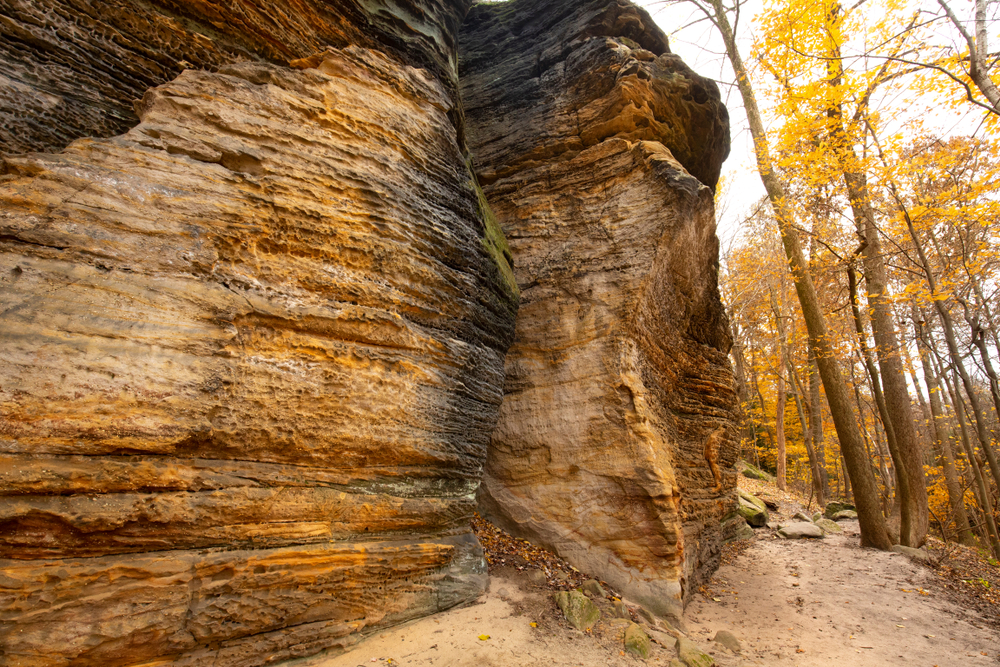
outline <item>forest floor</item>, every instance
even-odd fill
[[[1000,664],[1000,570],[970,550],[930,543],[931,563],[919,564],[902,555],[860,548],[857,521],[842,521],[844,533],[819,540],[781,540],[772,528],[757,529],[755,538],[726,545],[721,568],[691,599],[685,611],[683,632],[714,658],[718,667],[781,666],[808,667],[834,665],[866,666],[951,667]],[[668,665],[676,656],[673,636],[644,620],[633,607],[633,617],[653,638],[651,657],[644,661],[623,651],[623,623],[611,619],[609,600],[597,600],[602,618],[589,634],[568,626],[553,600],[552,591],[578,586],[586,577],[561,560],[478,519],[474,524],[490,560],[491,583],[488,592],[474,603],[375,634],[342,655],[302,661],[310,667],[352,667],[382,665],[405,667],[488,667]],[[779,492],[773,484],[739,478],[740,487],[779,504],[770,523],[786,521],[803,507],[801,498]],[[729,630],[741,641],[741,652],[734,653],[711,640],[718,630]]]

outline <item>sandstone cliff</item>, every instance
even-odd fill
[[[715,84],[694,74],[668,49],[666,38],[643,11],[624,1],[516,0],[507,4],[473,6],[462,31],[460,72],[470,148],[488,199],[510,243],[521,300],[514,343],[508,354],[501,420],[492,438],[480,499],[481,510],[508,530],[541,543],[661,614],[679,614],[685,595],[718,563],[721,518],[733,507],[736,396],[727,357],[730,342],[717,290],[717,246],[713,214],[713,190],[729,145],[728,117]]]
[[[125,132],[139,122],[133,105],[150,88],[170,81],[185,69],[215,70],[236,62],[266,62],[286,66],[291,60],[307,57],[328,47],[343,48],[350,45],[376,49],[407,64],[428,70],[452,95],[455,85],[456,32],[472,0],[214,0],[0,0],[0,145],[1,151],[59,150],[78,137],[108,137]]]
[[[511,339],[517,298],[502,239],[466,164],[455,92],[454,31],[466,3],[426,1],[336,13],[337,3],[260,3],[8,3],[2,8],[30,32],[20,46],[54,40],[38,53],[65,55],[64,70],[44,62],[8,90],[38,92],[4,99],[4,113],[23,122],[4,148],[57,148],[77,135],[116,133],[131,92],[172,77],[174,59],[201,65],[142,95],[135,127],[111,139],[78,139],[61,152],[5,156],[0,185],[0,665],[266,664],[351,643],[357,634],[473,599],[486,585],[482,553],[468,526],[488,442],[500,404],[504,354]],[[265,62],[300,57],[361,35],[356,42],[283,65]],[[133,74],[126,48],[145,55],[143,74]],[[54,103],[49,117],[22,106],[43,98]],[[268,28],[271,32],[253,29],[255,12],[274,13]],[[206,33],[192,32],[188,12],[205,17]],[[337,15],[337,38],[315,26]],[[84,97],[46,98],[73,84]]]

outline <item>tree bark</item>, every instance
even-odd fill
[[[883,428],[889,453],[893,463],[893,470],[896,481],[896,493],[900,511],[900,523],[901,533],[904,532],[902,518],[903,497],[907,494],[907,477],[899,472],[904,468],[896,441],[892,421],[889,417],[888,411],[882,390],[878,371],[867,344],[867,336],[861,315],[857,287],[857,278],[853,263],[849,263],[847,269],[851,307],[858,343],[865,367],[871,384],[872,392]]]
[[[793,394],[802,431],[804,445],[806,449],[810,467],[812,492],[820,507],[825,507],[826,503],[825,491],[822,482],[821,467],[813,442],[811,415],[807,416],[803,405],[805,401],[805,389],[793,364],[789,364],[795,390]]]
[[[976,86],[989,102],[990,109],[993,113],[1000,114],[1000,90],[990,77],[986,60],[989,56],[986,8],[987,0],[975,0],[975,32],[974,36],[967,31],[945,0],[937,0],[940,5],[953,25],[959,30],[969,49],[969,68],[967,74]]]
[[[826,459],[826,449],[824,439],[823,411],[820,376],[811,344],[808,351],[809,363],[808,381],[809,391],[810,418],[812,427],[811,434],[814,449],[818,462],[823,501],[822,506],[826,504],[825,499],[830,497],[829,476]]]
[[[968,545],[973,544],[974,540],[965,507],[964,496],[958,478],[951,441],[951,437],[940,399],[940,387],[926,348],[930,348],[929,334],[924,331],[922,325],[915,317],[914,324],[916,330],[919,353],[932,416],[931,431],[941,453],[942,465],[953,519],[955,523],[958,542]]]

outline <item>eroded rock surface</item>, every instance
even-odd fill
[[[125,132],[139,121],[133,106],[149,88],[170,81],[186,68],[212,70],[237,62],[268,62],[284,65],[330,46],[340,48],[352,45],[377,49],[406,63],[427,69],[451,91],[455,88],[455,36],[471,0],[202,0],[0,0],[0,151],[59,150],[78,137],[108,137]]]
[[[485,586],[485,562],[469,526],[476,488],[501,397],[504,354],[512,336],[517,295],[500,233],[493,224],[460,149],[452,82],[401,60],[400,51],[348,46],[298,62],[298,69],[257,62],[228,65],[215,72],[190,70],[142,97],[139,125],[120,137],[78,140],[61,153],[6,157],[0,179],[0,641],[5,665],[260,665],[349,644],[364,632],[470,600]],[[429,3],[428,14],[449,6]]]
[[[480,492],[480,509],[512,533],[537,541],[660,614],[679,614],[684,597],[718,561],[722,518],[734,508],[735,396],[727,354],[730,342],[717,289],[717,246],[713,214],[713,189],[728,148],[728,118],[715,84],[692,73],[667,47],[666,38],[643,11],[622,0],[514,2],[472,8],[462,31],[460,72],[470,147],[488,199],[510,243],[522,297],[514,341],[506,362],[505,396]]]

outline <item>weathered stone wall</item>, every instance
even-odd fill
[[[666,38],[645,13],[625,1],[515,0],[507,4],[473,6],[461,33],[460,70],[469,141],[480,182],[509,241],[522,297],[514,343],[508,354],[501,420],[492,437],[479,508],[508,530],[549,547],[660,614],[679,614],[685,596],[717,565],[721,540],[720,521],[733,504],[736,394],[727,356],[730,342],[717,289],[717,256],[712,193],[729,146],[728,117],[715,84],[696,75],[668,50]]]
[[[142,121],[126,134],[108,139],[79,139],[61,152],[4,157],[0,186],[0,665],[265,664],[349,644],[362,633],[472,599],[485,588],[485,563],[469,524],[489,436],[500,404],[504,354],[511,339],[517,299],[502,235],[493,223],[461,151],[453,72],[447,73],[449,37],[420,46],[420,25],[407,40],[380,50],[355,45],[326,51],[292,68],[253,60],[206,71],[191,69],[145,94],[137,108]],[[435,12],[461,17],[465,3],[425,4],[423,17],[446,36],[449,22],[435,20]],[[37,134],[28,144],[56,149],[65,138],[111,126],[83,122],[63,136]],[[69,2],[14,6],[25,23],[54,16]],[[119,54],[110,47],[105,59],[78,72],[82,87],[96,71],[113,78]],[[192,61],[182,37],[167,41],[161,56]],[[287,17],[302,18],[303,4],[257,3]],[[230,19],[222,16],[211,41],[224,44]],[[328,40],[321,35],[307,38],[293,56]],[[96,107],[119,108],[98,89]],[[132,19],[152,30],[147,8]],[[208,14],[205,3],[190,3],[186,9]],[[70,116],[86,101],[67,101]]]
[[[139,121],[133,106],[150,88],[172,80],[185,69],[216,71],[224,65],[240,62],[269,62],[283,66],[329,47],[342,48],[351,45],[376,49],[407,64],[426,69],[453,94],[455,87],[456,31],[472,0],[182,0],[0,0],[0,151],[59,150],[78,137],[108,137],[123,133]]]

